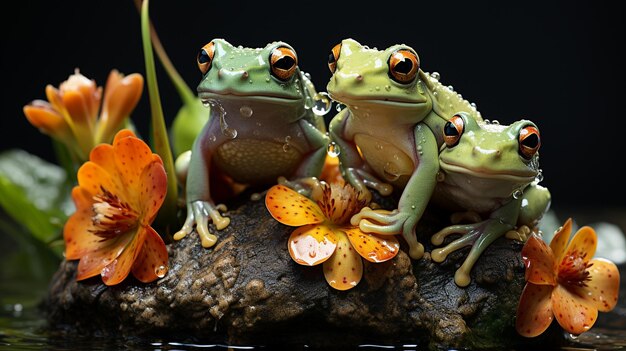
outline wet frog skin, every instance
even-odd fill
[[[383,195],[388,195],[395,189],[402,191],[396,212],[365,208],[353,218],[352,224],[360,226],[362,231],[389,235],[402,234],[409,246],[410,256],[415,259],[422,257],[425,248],[416,240],[415,227],[428,203],[435,187],[439,164],[438,158],[439,148],[444,142],[441,132],[446,121],[457,112],[464,111],[477,120],[483,120],[475,107],[451,89],[442,85],[437,74],[427,74],[421,70],[419,58],[414,49],[402,44],[391,46],[384,50],[369,48],[352,39],[345,39],[332,49],[329,59],[329,68],[333,74],[327,86],[328,92],[333,99],[347,106],[334,117],[329,126],[330,138],[338,148],[342,175],[367,198],[372,198],[368,188],[373,188]]]
[[[549,207],[551,198],[548,189],[539,185],[540,175],[538,153],[541,143],[539,131],[535,124],[527,120],[519,120],[507,126],[494,123],[488,123],[477,121],[464,113],[458,113],[444,127],[442,134],[445,140],[439,156],[440,174],[433,196],[433,201],[441,206],[457,211],[466,211],[463,217],[473,218],[475,223],[451,225],[430,237],[433,244],[440,246],[448,235],[461,234],[461,236],[446,245],[431,252],[431,258],[438,263],[444,261],[448,254],[471,245],[470,252],[455,274],[455,282],[460,286],[467,286],[470,282],[470,271],[481,254],[493,241],[509,232],[523,226],[534,227]]]
[[[230,219],[220,214],[227,209],[222,205],[215,205],[210,189],[209,172],[217,171],[237,183],[249,185],[272,185],[281,177],[292,180],[318,176],[323,166],[329,141],[322,116],[313,113],[311,99],[317,95],[309,78],[298,68],[298,60],[295,50],[286,43],[277,41],[260,48],[235,47],[223,39],[214,39],[204,46],[196,58],[203,77],[197,88],[198,94],[203,103],[211,106],[211,116],[194,143],[186,177],[187,218],[181,230],[173,236],[175,240],[180,240],[196,228],[203,247],[212,247],[218,238],[209,231],[208,224],[211,220],[219,231],[230,225]]]

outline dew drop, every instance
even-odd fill
[[[436,181],[439,182],[443,182],[445,179],[445,173],[444,173],[440,171],[439,171],[436,176]]]
[[[215,142],[216,140],[216,136],[214,135],[210,135],[209,137],[209,141],[211,142]]]
[[[501,123],[497,120],[492,120],[491,123],[495,125],[499,125]]]
[[[437,72],[432,72],[430,75],[432,78],[438,81],[440,80],[440,74]]]
[[[288,143],[284,143],[286,144],[283,144],[282,148],[284,152],[288,152],[291,148],[291,145]]]
[[[340,149],[339,145],[335,142],[333,141],[334,142],[330,142],[327,147],[327,154],[331,157],[338,157],[340,153]]]
[[[523,193],[524,192],[520,189],[516,189],[512,194],[512,196],[514,199],[518,199],[522,197]]]
[[[251,107],[246,105],[243,106],[242,105],[239,111],[242,117],[250,117],[253,115],[253,111]]]
[[[161,265],[156,268],[155,269],[155,275],[160,278],[163,278],[166,274],[168,271],[168,267],[164,266],[165,265]]]
[[[346,105],[339,103],[338,103],[335,108],[337,112],[341,112],[341,110],[343,110],[346,106]]]
[[[312,107],[313,113],[319,116],[322,116],[326,114],[330,111],[332,105],[332,101],[329,96],[327,92],[321,92],[316,94],[314,98],[314,103]]]
[[[385,178],[389,181],[393,181],[397,180],[400,176],[395,164],[390,162],[388,162],[384,165],[383,170],[383,172],[385,176]]]
[[[472,102],[471,104],[470,102],[470,106],[474,109],[477,109],[477,104]]]
[[[376,145],[376,149],[379,150],[383,150],[383,148],[384,148],[382,144],[378,143]]]
[[[266,78],[265,81],[268,83],[271,81],[270,78]]]
[[[451,91],[453,92],[454,91],[454,87],[451,85],[450,84],[447,88]]]
[[[207,108],[212,104],[207,100],[202,100],[202,105]]]
[[[535,182],[538,183],[542,182],[544,178],[543,174],[541,169],[539,169],[537,174],[535,178]]]
[[[385,88],[386,91],[390,91],[391,90],[391,86],[390,85],[386,85]]]

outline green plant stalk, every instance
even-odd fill
[[[180,75],[172,63],[163,46],[152,23],[150,21],[150,35],[153,48],[179,95],[184,104],[194,104],[196,99],[195,95]],[[140,12],[142,8],[142,0],[134,0],[135,5]]]
[[[172,153],[170,146],[162,108],[156,75],[155,63],[152,46],[150,38],[149,1],[144,0],[141,13],[141,23],[142,39],[146,71],[147,84],[151,110],[151,125],[153,146],[157,154],[161,156],[167,176],[168,187],[166,197],[157,217],[156,223],[166,229],[166,234],[169,238],[171,232],[169,226],[173,224],[177,224],[177,212],[178,190]]]

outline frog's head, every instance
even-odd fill
[[[363,45],[352,39],[344,39],[342,42],[333,47],[329,56],[328,65],[333,74],[327,86],[327,90],[332,98],[349,106],[373,105],[384,105],[388,108],[399,108],[423,110],[430,110],[431,102],[429,96],[426,92],[421,77],[424,73],[420,69],[420,60],[415,50],[406,45],[394,45],[384,50],[373,49]]]
[[[464,192],[471,193],[467,201],[472,201],[471,197],[482,198],[486,197],[499,198],[508,198],[518,190],[522,190],[534,180],[539,172],[538,151],[541,144],[539,130],[533,122],[526,120],[520,120],[507,126],[493,123],[478,122],[465,113],[457,113],[445,125],[442,132],[445,141],[440,150],[440,165],[445,174],[446,182],[463,188]]]
[[[235,47],[223,39],[214,39],[204,46],[197,55],[197,65],[204,76],[197,88],[199,96],[203,101],[212,100],[240,100],[248,102],[260,102],[281,105],[303,105],[304,94],[301,73],[298,66],[298,58],[294,49],[289,45],[283,42],[273,42],[268,44],[263,48],[251,48]]]

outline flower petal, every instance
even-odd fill
[[[554,258],[551,248],[539,237],[534,234],[530,236],[522,249],[522,257],[526,267],[525,273],[525,277],[528,282],[541,285],[556,285],[556,276]]]
[[[567,247],[564,254],[558,262],[556,263],[560,265],[563,260],[570,256],[574,256],[582,258],[582,259],[585,264],[591,260],[595,253],[597,245],[597,237],[595,232],[590,226],[584,226],[579,229],[574,236]]]
[[[143,78],[139,73],[134,73],[122,78],[118,71],[112,71],[105,87],[105,94],[102,107],[102,112],[100,116],[100,122],[98,134],[100,137],[99,142],[109,142],[112,136],[121,126],[124,121],[136,106],[141,96],[143,89]]]
[[[161,158],[157,155],[153,153],[153,162],[146,166],[141,176],[140,191],[139,195],[140,199],[140,205],[142,206],[143,224],[148,225],[151,223],[159,210],[164,200],[167,190],[167,176]]]
[[[323,222],[325,218],[321,210],[317,204],[308,198],[285,186],[281,185],[275,185],[267,191],[265,199],[267,209],[275,219],[283,224],[293,226],[299,226]]]
[[[337,238],[331,229],[324,225],[316,225],[314,224],[301,227],[293,231],[289,238],[288,245],[289,252],[293,260],[299,264],[311,266],[316,265],[325,261],[333,254],[337,246]]]
[[[101,241],[99,247],[82,255],[79,262],[77,270],[77,280],[81,280],[92,277],[96,275],[101,274],[105,267],[115,261],[122,253],[125,248],[134,236],[135,232],[125,233],[112,239]]]
[[[323,263],[323,269],[325,277],[329,285],[338,290],[347,290],[356,286],[361,280],[363,273],[363,264],[361,256],[355,251],[346,235],[340,231],[334,231],[338,239],[337,246],[334,254],[328,260]]]
[[[69,90],[62,94],[62,101],[68,113],[71,117],[78,132],[84,132],[91,136],[93,135],[93,130],[95,123],[96,115],[90,115],[91,101],[88,102],[86,98],[80,91],[74,90]]]
[[[69,126],[63,117],[47,102],[39,100],[35,100],[28,105],[24,106],[23,111],[26,117],[31,124],[42,132],[65,142],[72,142],[70,127]]]
[[[561,285],[559,285],[552,291],[552,306],[555,317],[561,326],[566,332],[577,335],[582,333],[590,329],[596,321],[598,313],[597,309],[582,298],[570,292]]]
[[[597,258],[591,260],[592,266],[588,268],[589,276],[590,280],[586,281],[586,287],[574,287],[573,289],[577,295],[584,299],[589,303],[600,311],[605,312],[612,310],[616,305],[619,293],[620,279],[619,271],[616,265],[612,262],[605,259]]]
[[[550,246],[554,255],[555,263],[561,262],[563,254],[565,253],[565,249],[570,238],[572,227],[572,219],[568,218],[564,224],[556,231],[550,243]]]
[[[116,164],[125,187],[132,196],[137,197],[139,190],[142,174],[146,166],[154,161],[153,154],[149,146],[142,140],[135,137],[129,136],[127,137],[116,137],[113,145]],[[121,135],[126,135],[129,133],[125,131]]]
[[[148,235],[146,229],[141,226],[137,231],[132,240],[126,246],[121,254],[112,262],[102,269],[101,274],[103,282],[109,286],[118,284],[126,278],[130,272],[131,268],[137,259],[145,241],[146,236]]]
[[[521,295],[516,314],[516,329],[519,334],[526,337],[534,337],[543,333],[550,325],[554,317],[552,310],[551,294],[553,290],[553,286],[543,285],[536,285],[531,283],[527,283]]]
[[[371,262],[377,263],[386,261],[396,256],[399,251],[399,243],[395,236],[384,236],[368,233],[364,233],[358,228],[349,228],[347,229],[343,229],[347,235],[354,249],[364,258]]]
[[[101,187],[105,188],[106,190],[119,197],[123,202],[128,202],[127,196],[127,192],[120,179],[113,174],[111,174],[101,166],[93,162],[89,161],[83,164],[79,169],[77,176],[78,184],[87,191],[94,195],[101,193]]]
[[[146,238],[138,257],[132,266],[132,273],[140,282],[148,283],[162,277],[166,274],[168,267],[168,253],[165,244],[157,232],[152,228],[148,226],[146,228]]]
[[[102,239],[88,231],[92,224],[92,217],[94,214],[92,207],[94,201],[92,194],[81,187],[77,186],[72,189],[72,197],[76,207],[76,211],[68,218],[64,227],[65,257],[68,261],[78,259],[89,252],[96,250],[102,246]]]

